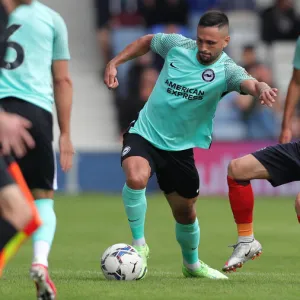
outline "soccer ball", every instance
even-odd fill
[[[131,246],[127,244],[120,243],[111,246],[105,250],[102,256],[101,261],[101,268],[104,275],[108,280],[136,280],[140,274],[142,269],[143,261],[141,257],[135,249]]]

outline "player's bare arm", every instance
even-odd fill
[[[27,148],[34,148],[35,143],[28,130],[31,126],[31,122],[17,115],[8,113],[1,111],[0,114],[0,140],[2,147],[1,154],[5,155],[9,155],[12,150],[17,157],[21,157],[25,155],[27,151]]]
[[[264,82],[259,82],[256,80],[244,80],[241,84],[241,89],[242,91],[259,99],[259,100],[262,105],[266,105],[270,107],[272,107],[272,106],[275,101],[276,96],[277,98],[277,92],[278,92],[277,88],[273,88]]]
[[[282,143],[287,143],[291,141],[292,137],[292,129],[291,131],[292,123],[292,119],[294,114],[295,108],[300,96],[300,70],[294,69],[291,81],[288,88],[288,92],[285,104],[283,121],[282,124],[282,128],[279,140],[281,144]]]
[[[113,89],[117,88],[119,84],[117,78],[117,67],[122,64],[137,57],[141,56],[145,54],[150,51],[150,47],[153,36],[154,35],[150,34],[142,37],[130,44],[114,58],[107,64],[105,72],[104,81],[108,88]]]
[[[72,103],[73,91],[72,82],[69,74],[68,65],[68,61],[58,60],[53,62],[52,68],[54,91],[55,101],[60,132],[59,144],[60,152],[60,163],[63,171],[67,172],[72,167],[72,163],[74,152],[74,150],[71,139],[71,132],[70,128],[71,118]]]

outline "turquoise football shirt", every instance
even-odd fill
[[[51,69],[53,60],[69,60],[70,58],[68,43],[68,35],[66,26],[60,15],[51,9],[35,0],[31,5],[21,5],[10,15],[8,27],[6,32],[7,46],[8,47],[4,63],[1,67],[2,73],[0,84],[0,99],[8,97],[15,97],[27,101],[48,111],[52,112],[54,100],[52,82],[52,73]]]
[[[295,52],[294,56],[293,65],[295,69],[300,70],[300,36],[297,41]]]
[[[209,148],[212,140],[213,122],[217,105],[221,98],[227,93],[234,91],[241,92],[240,89],[241,82],[248,79],[254,79],[241,67],[237,65],[223,52],[221,56],[216,62],[210,65],[203,65],[199,63],[196,56],[198,51],[196,41],[189,39],[177,34],[164,34],[161,33],[154,35],[151,44],[151,49],[160,55],[165,59],[165,63],[150,97],[144,107],[140,112],[139,116],[133,127],[130,129],[130,133],[134,133],[139,134],[156,147],[163,150],[178,151],[196,147],[205,148]]]

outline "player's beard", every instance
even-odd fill
[[[214,63],[220,56],[222,52],[222,51],[213,55],[211,54],[213,53],[203,53],[199,51],[198,50],[197,57],[198,61],[202,64],[204,65],[208,65]]]

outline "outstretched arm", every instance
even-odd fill
[[[112,89],[117,88],[119,84],[117,78],[117,67],[122,64],[137,57],[141,56],[145,54],[150,51],[151,42],[154,35],[150,34],[151,35],[146,35],[138,39],[129,45],[115,57],[107,64],[105,72],[104,81],[108,88]]]
[[[270,107],[272,107],[272,106],[275,101],[275,99],[274,99],[277,95],[277,91],[279,91],[275,88],[271,88],[268,84],[264,82],[260,82],[256,80],[243,80],[241,84],[241,91],[245,93],[253,96],[259,99],[262,105],[266,105]]]
[[[121,64],[140,56],[146,54],[150,49],[154,52],[158,54],[165,59],[169,51],[174,47],[178,46],[182,46],[187,48],[191,48],[195,47],[195,41],[178,34],[171,34],[157,33],[143,36],[129,45],[121,52],[114,58],[109,62],[106,68],[105,73],[104,82],[109,89],[117,88],[119,84],[117,78],[117,67]]]
[[[245,69],[235,64],[232,60],[225,61],[225,71],[227,82],[227,92],[235,91],[242,94],[251,95],[259,99],[262,105],[267,105],[272,108],[272,105],[275,101],[274,97],[278,96],[277,95],[277,88],[271,88],[267,83],[258,81],[253,77],[247,73]]]

